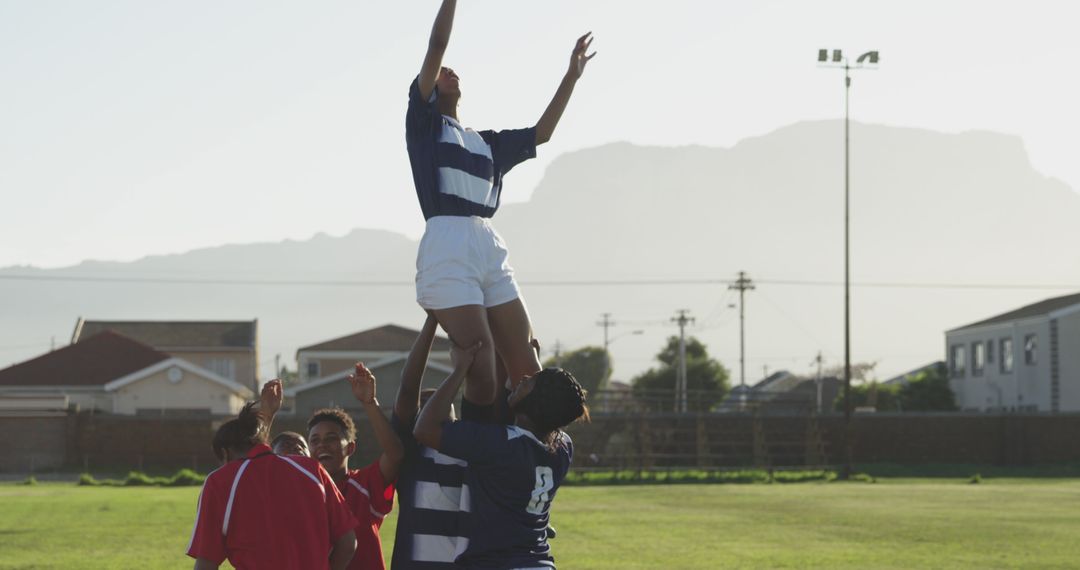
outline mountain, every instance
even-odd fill
[[[840,121],[799,123],[727,148],[689,147],[663,148],[617,143],[566,154],[553,161],[528,202],[504,205],[493,221],[508,243],[539,336],[548,350],[600,343],[599,314],[612,312],[616,377],[626,379],[648,367],[666,337],[678,331],[669,321],[676,309],[690,309],[698,321],[687,333],[700,337],[738,379],[738,311],[729,307],[739,296],[723,283],[745,270],[758,286],[746,294],[747,382],[756,381],[768,368],[806,371],[818,349],[833,363],[843,358],[843,129]],[[1046,297],[1080,290],[1080,194],[1033,170],[1020,138],[988,132],[946,133],[853,123],[851,163],[853,359],[877,361],[882,378],[943,357],[943,331]],[[297,347],[388,322],[417,326],[423,320],[412,290],[416,242],[390,232],[359,229],[343,237],[319,235],[310,240],[226,246],[123,263],[89,262],[63,269],[6,268],[0,274],[0,366],[23,360],[48,349],[49,337],[65,343],[78,316],[100,319],[259,319],[263,371],[278,352],[290,364]],[[1064,285],[1063,289],[947,287],[947,285]],[[12,275],[46,277],[56,281],[13,279]]]

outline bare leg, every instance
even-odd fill
[[[524,302],[519,298],[512,301],[487,309],[488,322],[495,342],[495,348],[506,367],[511,382],[514,386],[524,378],[540,371],[542,367],[535,350],[531,343],[532,337],[531,323]]]
[[[488,324],[488,316],[483,305],[468,305],[433,311],[440,324],[449,335],[452,341],[462,347],[469,347],[479,341],[483,343],[483,348],[477,353],[465,382],[465,398],[474,404],[487,406],[493,402],[496,393],[495,348],[491,330]]]

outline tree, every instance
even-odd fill
[[[687,370],[688,410],[696,412],[708,411],[723,399],[728,390],[729,373],[719,361],[709,358],[705,345],[695,338],[689,337],[686,343]],[[632,382],[635,398],[645,403],[648,408],[655,411],[675,411],[675,388],[678,368],[679,338],[673,335],[656,357],[661,366],[649,370],[634,378]]]
[[[607,365],[609,356],[602,347],[587,346],[562,355],[559,360],[563,369],[569,371],[585,389],[594,394],[599,390],[606,388],[611,372]],[[544,362],[545,367],[556,366],[556,360],[553,356]]]
[[[875,381],[876,377],[874,371],[878,363],[876,362],[858,362],[851,364],[851,379],[853,383],[863,383]],[[843,380],[844,378],[845,369],[843,365],[839,365],[824,369],[823,377],[834,377]]]
[[[920,372],[909,378],[907,383],[900,388],[899,393],[900,405],[904,411],[956,411],[958,408],[955,401],[955,397],[949,385],[947,373],[945,366],[941,364]]]
[[[898,386],[873,382],[851,386],[852,409],[862,407],[871,407],[878,411],[902,411],[900,402]],[[834,410],[844,412],[844,401],[842,390],[834,402]]]
[[[283,386],[291,386],[296,384],[298,375],[296,371],[289,370],[287,366],[282,365],[278,374],[278,379],[282,380]]]

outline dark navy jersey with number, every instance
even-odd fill
[[[503,426],[459,421],[443,423],[441,439],[441,453],[468,462],[463,490],[471,499],[471,513],[467,523],[468,544],[456,562],[466,568],[491,569],[555,567],[547,539],[550,505],[570,466],[573,451],[572,440],[560,431],[554,451],[550,450],[530,432],[516,426]]]

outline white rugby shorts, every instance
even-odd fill
[[[486,217],[436,216],[429,219],[418,249],[416,283],[417,302],[426,310],[439,310],[468,305],[482,305],[489,308],[518,299],[520,292],[508,260],[509,254],[505,243]]]

